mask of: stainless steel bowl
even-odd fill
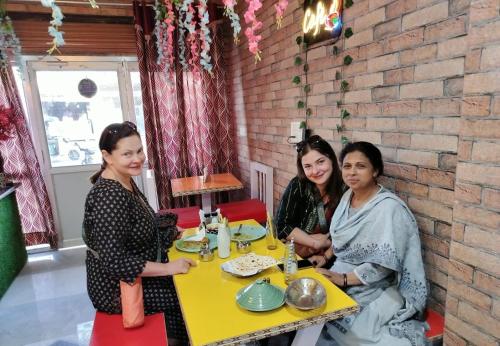
[[[325,289],[321,283],[313,278],[306,277],[292,281],[288,286],[285,293],[285,299],[287,304],[301,310],[309,310],[318,308],[322,306],[326,303],[326,293]]]
[[[246,254],[250,252],[251,250],[251,242],[247,241],[238,241],[236,245],[238,254],[239,253]]]

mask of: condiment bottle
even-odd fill
[[[296,275],[298,270],[297,267],[297,258],[295,252],[294,245],[294,241],[292,237],[291,241],[287,242],[285,248],[284,266],[285,282],[287,284],[296,279]]]
[[[229,257],[230,253],[230,246],[231,240],[228,227],[227,228],[226,222],[224,219],[223,222],[219,224],[217,238],[218,256],[221,258],[225,258]]]

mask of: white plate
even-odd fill
[[[234,262],[241,257],[251,255],[256,255],[252,253],[250,253],[228,261],[223,263],[221,266],[222,270],[235,276],[242,277],[247,277],[255,275],[271,267],[272,267],[279,263],[274,259],[273,260],[274,262],[264,267],[260,267],[252,269],[246,271],[242,271],[235,268],[233,265]],[[266,257],[271,257],[269,256],[265,256],[257,255],[255,256]]]

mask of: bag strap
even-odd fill
[[[154,226],[156,231],[157,239],[157,255],[156,262],[161,262],[161,251],[159,234],[159,230],[158,223],[156,217],[151,208],[146,203],[143,199],[134,182],[132,185],[136,196],[143,208],[144,209],[149,213],[153,221]]]

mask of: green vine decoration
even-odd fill
[[[307,81],[307,74],[309,70],[309,66],[307,62],[307,44],[304,40],[302,36],[296,37],[296,42],[299,47],[299,54],[295,56],[294,61],[294,65],[298,67],[302,65],[303,76],[297,75],[292,78],[292,83],[297,86],[301,89],[301,98],[297,101],[296,105],[297,109],[305,109],[305,120],[301,122],[300,127],[306,130],[308,129],[307,124],[309,117],[311,117],[313,113],[311,108],[307,107],[308,96],[311,91],[311,85]]]
[[[346,28],[344,35],[347,39],[351,37],[353,34],[352,28],[348,27],[350,28]]]
[[[335,75],[335,80],[341,80],[340,85],[340,89],[341,95],[340,100],[337,101],[337,106],[340,111],[340,124],[337,124],[336,128],[337,132],[340,136],[341,145],[345,145],[349,142],[349,138],[342,133],[346,130],[344,122],[351,116],[348,110],[344,108],[342,108],[343,104],[343,100],[347,91],[349,91],[350,86],[348,81],[341,78],[343,77],[341,71],[337,71]],[[349,55],[345,55],[343,59],[343,66],[349,66],[353,62],[353,58]],[[346,39],[348,39],[354,35],[352,28],[345,28],[344,37]],[[350,8],[353,4],[352,0],[344,0],[344,8]],[[334,46],[333,51],[333,55],[338,55],[339,51],[337,46]]]

